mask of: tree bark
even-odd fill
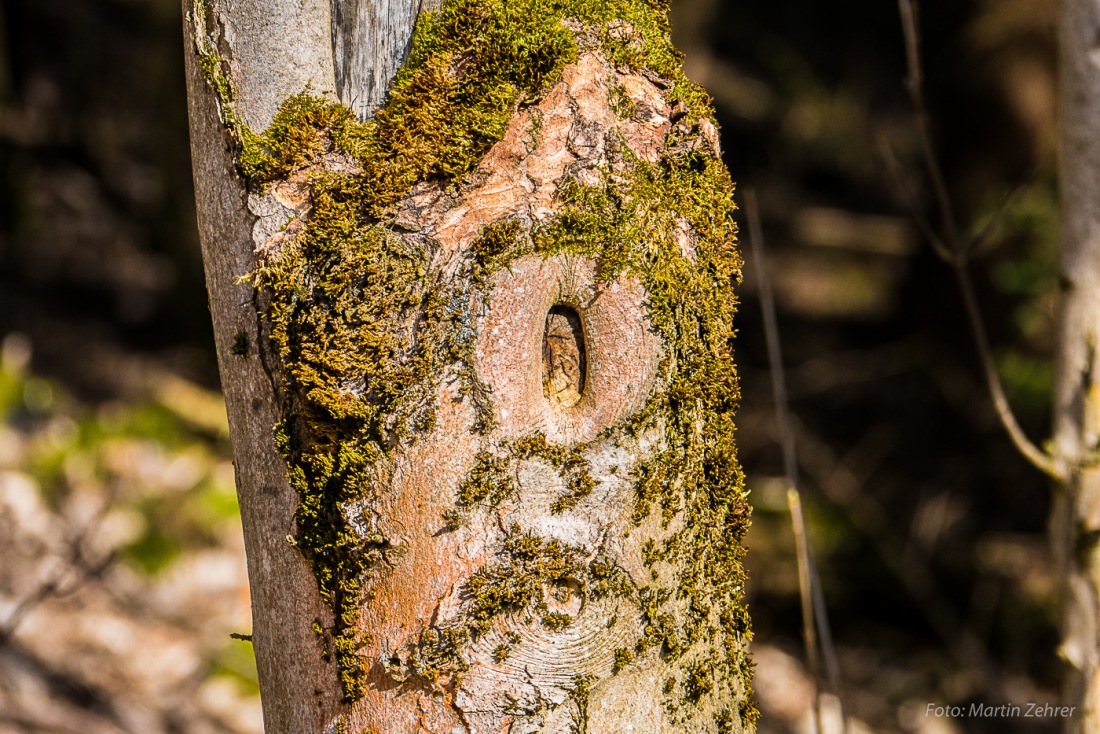
[[[1061,156],[1062,232],[1060,327],[1054,405],[1054,453],[1069,480],[1057,491],[1052,529],[1054,548],[1065,578],[1061,656],[1069,665],[1065,691],[1066,704],[1078,706],[1076,715],[1067,721],[1067,732],[1100,732],[1100,464],[1096,461],[1100,440],[1100,362],[1097,351],[1100,344],[1100,277],[1100,138],[1097,134],[1100,111],[1100,7],[1092,0],[1063,0],[1061,23],[1062,143]]]
[[[622,1],[624,20],[583,2],[550,20],[492,0],[457,0],[429,19],[411,69],[375,122],[368,122],[409,48],[416,2],[295,3],[238,0],[187,6],[188,87],[200,236],[233,442],[253,599],[254,639],[267,732],[727,732],[754,728],[740,542],[749,518],[732,436],[737,387],[729,354],[739,257],[734,247],[731,194],[706,98],[683,78],[660,16],[645,2]],[[431,148],[420,144],[440,128],[450,133]],[[339,105],[319,97],[335,88]]]
[[[287,480],[286,465],[276,449],[271,428],[281,419],[271,362],[253,288],[240,280],[258,266],[254,237],[271,217],[260,198],[250,197],[235,170],[233,145],[195,51],[195,33],[204,31],[223,53],[230,54],[238,112],[249,127],[262,130],[270,124],[282,100],[308,87],[334,89],[334,35],[329,35],[329,0],[308,0],[300,4],[251,0],[211,6],[207,18],[192,17],[197,8],[188,0],[184,0],[184,42],[197,218],[220,375],[231,428],[236,479],[246,544],[253,619],[253,635],[266,731],[271,732],[322,732],[340,711],[340,692],[329,665],[319,656],[310,621],[325,615],[312,572],[286,538],[292,531],[298,498]],[[379,64],[372,56],[374,46],[362,44],[357,68],[344,67],[353,77],[342,85],[348,100],[368,98],[377,106],[380,97],[368,93],[362,79]],[[406,49],[414,18],[393,14],[390,26],[380,21],[392,45]],[[345,29],[339,36],[355,46],[355,29]],[[419,9],[411,6],[404,11],[410,16]]]

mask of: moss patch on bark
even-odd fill
[[[563,546],[547,556],[547,542],[517,530],[508,536],[499,559],[471,579],[471,632],[480,633],[497,613],[538,603],[542,582],[576,576],[596,593],[630,593],[638,605],[642,635],[635,650],[615,654],[617,671],[657,648],[682,671],[666,692],[669,709],[684,721],[708,698],[716,727],[731,715],[724,702],[741,701],[737,716],[750,728],[756,717],[745,645],[751,636],[743,600],[742,539],[750,517],[734,441],[733,417],[740,395],[730,352],[741,264],[733,221],[732,181],[707,137],[714,132],[708,96],[684,77],[679,56],[669,41],[665,5],[643,0],[450,0],[418,21],[408,60],[395,80],[386,105],[368,122],[358,122],[348,108],[305,91],[285,101],[268,130],[251,132],[233,112],[234,95],[222,62],[204,41],[208,12],[200,0],[194,10],[199,55],[237,149],[238,171],[255,193],[299,175],[308,187],[312,209],[283,248],[266,254],[250,280],[266,297],[271,339],[279,356],[284,420],[277,429],[278,446],[300,498],[294,542],[312,565],[322,596],[334,613],[329,633],[347,700],[363,695],[366,669],[357,623],[364,581],[393,548],[373,525],[369,502],[386,486],[392,453],[432,427],[439,380],[454,374],[478,405],[478,431],[492,430],[492,414],[472,364],[473,322],[470,300],[485,297],[492,273],[525,252],[579,254],[599,261],[601,278],[638,277],[646,288],[649,319],[666,344],[657,387],[640,413],[605,436],[661,432],[660,448],[634,470],[636,524],[659,510],[666,525],[679,516],[681,529],[651,548],[646,563],[667,563],[674,571],[671,585],[629,589],[611,563],[590,569]],[[598,49],[615,65],[659,79],[674,107],[673,125],[657,164],[637,159],[624,144],[599,185],[566,184],[559,194],[559,214],[527,231],[512,219],[487,227],[456,275],[436,268],[430,243],[411,247],[392,221],[395,205],[422,181],[459,185],[503,135],[519,109],[537,102],[584,49]],[[537,434],[482,453],[457,500],[452,527],[477,504],[496,504],[511,492],[510,461],[537,455],[560,468],[569,488],[553,510],[567,513],[594,488],[581,447],[555,447]],[[435,632],[421,658],[425,672],[449,666],[469,637],[453,630]],[[609,102],[621,117],[636,112],[621,88],[614,87]],[[354,163],[346,173],[322,165],[332,154]]]
[[[570,186],[562,193],[566,205],[553,223],[535,238],[536,251],[554,254],[564,251],[597,259],[607,280],[625,274],[639,277],[647,290],[649,319],[664,338],[668,356],[661,367],[661,385],[627,429],[636,432],[655,429],[664,433],[664,446],[635,470],[635,522],[640,524],[652,511],[660,510],[665,523],[681,516],[683,528],[664,541],[662,557],[677,577],[672,588],[643,590],[647,634],[642,641],[659,646],[669,656],[685,658],[685,674],[679,685],[683,701],[695,704],[708,695],[720,700],[736,697],[737,683],[746,680],[751,667],[743,648],[751,635],[744,603],[743,537],[749,525],[750,509],[736,452],[734,417],[740,395],[731,353],[741,258],[736,248],[731,180],[723,163],[704,146],[694,146],[698,128],[685,121],[668,139],[664,161],[654,165],[634,158],[627,163],[628,176],[609,172],[600,186]],[[686,221],[695,236],[690,255],[677,235]],[[755,708],[746,711],[745,724],[755,720]]]

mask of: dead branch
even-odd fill
[[[923,216],[915,216],[916,221],[937,254],[953,269],[981,364],[983,375],[999,420],[1018,452],[1036,468],[1059,482],[1066,481],[1065,473],[1053,458],[1029,439],[1019,424],[1005,393],[994,359],[969,272],[969,255],[991,232],[1011,201],[1011,196],[978,236],[965,243],[960,234],[951,200],[930,133],[930,118],[925,101],[919,28],[917,21],[918,8],[915,0],[898,0],[904,38],[908,73],[906,84],[912,106],[922,156],[941,218],[941,232],[938,236]],[[888,171],[898,184],[912,210],[918,213],[920,206],[900,175],[900,167],[888,144],[880,141]]]

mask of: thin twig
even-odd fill
[[[940,238],[926,217],[915,193],[909,185],[902,174],[901,167],[886,136],[880,132],[878,138],[879,150],[888,172],[901,193],[910,210],[911,215],[921,232],[932,247],[935,254],[947,264],[954,265],[954,256]]]
[[[844,512],[858,532],[868,539],[884,563],[897,578],[942,642],[946,653],[962,666],[979,672],[983,682],[997,693],[1001,693],[996,667],[984,643],[963,621],[941,592],[939,581],[930,560],[922,550],[907,554],[901,548],[900,535],[891,522],[888,511],[875,497],[860,490],[865,478],[857,475],[846,459],[836,456],[828,445],[816,435],[814,431],[796,419],[791,419],[801,446],[800,459],[804,468],[816,477],[827,499]],[[872,427],[862,442],[873,436],[881,436],[884,431]]]
[[[1030,180],[1017,182],[1005,196],[998,208],[969,243],[969,252],[976,252],[980,249],[1002,221],[1018,197],[1027,187]]]
[[[929,117],[925,100],[920,45],[920,37],[917,20],[918,9],[915,0],[898,0],[905,42],[908,73],[906,84],[915,115],[919,141],[931,182],[940,210],[944,236],[950,248],[957,253],[961,251],[961,242],[950,196],[931,138]]]
[[[70,539],[64,565],[56,571],[33,592],[23,599],[0,625],[0,646],[6,645],[13,637],[17,629],[24,619],[39,606],[51,598],[67,594],[80,587],[85,580],[101,575],[115,562],[115,552],[109,552],[95,564],[89,564],[85,554],[84,543],[88,536],[97,529],[113,503],[113,498],[105,502],[94,518],[77,531]],[[66,577],[71,574],[75,575],[66,587]]]
[[[955,268],[956,279],[962,295],[967,316],[979,355],[987,387],[990,392],[997,415],[1015,447],[1032,465],[1055,480],[1065,481],[1064,473],[1051,456],[1030,441],[1019,424],[1009,403],[994,361],[981,314],[965,260],[958,262]]]
[[[936,236],[922,216],[915,218],[939,256],[951,265],[954,271],[981,364],[984,377],[998,417],[1014,446],[1026,460],[1043,473],[1063,483],[1066,479],[1065,473],[1056,461],[1027,437],[1014,414],[1005,393],[993,356],[968,269],[968,255],[989,233],[1001,214],[996,215],[975,239],[964,245],[959,233],[950,197],[929,131],[929,118],[924,94],[916,0],[898,0],[906,51],[908,73],[906,84],[913,109],[922,154],[942,219],[942,237]],[[901,184],[908,198],[911,194],[905,186],[889,146],[884,144],[884,155],[891,173]],[[915,198],[911,198],[910,205],[917,211]]]
[[[751,189],[746,192],[746,208],[749,235],[757,274],[778,427],[788,485],[788,502],[796,545],[803,623],[803,635],[808,665],[814,678],[815,690],[815,723],[818,731],[822,731],[822,675],[818,655],[819,640],[824,655],[831,688],[840,703],[843,732],[847,734],[848,724],[841,694],[840,676],[823,594],[803,514],[798,483],[798,464],[790,412],[773,294],[764,259],[764,244],[755,192]]]
[[[764,247],[756,194],[752,189],[746,191],[746,208],[748,223],[749,237],[753,251],[758,279],[773,393],[786,475],[792,486],[797,492],[797,462],[793,431],[791,430],[786,383],[782,365],[781,347],[774,303],[774,296],[766,269],[763,251]]]
[[[787,494],[788,506],[791,518],[795,542],[803,627],[803,637],[807,658],[807,663],[814,679],[815,691],[814,723],[817,732],[823,732],[822,723],[822,695],[821,672],[817,652],[818,646],[814,622],[815,617],[813,608],[814,604],[810,574],[809,549],[799,491],[793,487],[789,487]]]
[[[826,605],[819,573],[812,573],[811,578],[811,592],[813,596],[814,608],[820,612],[816,615],[817,629],[824,661],[825,672],[830,688],[840,703],[843,734],[848,734],[848,721],[843,705],[844,696],[841,685],[841,677],[839,664],[828,619]],[[806,553],[809,559],[809,566],[813,569],[817,568],[816,558],[811,545],[807,541],[806,546]]]

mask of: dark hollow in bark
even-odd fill
[[[584,391],[587,365],[583,324],[576,310],[568,306],[559,304],[552,307],[547,315],[543,343],[543,382],[545,395],[553,403],[564,408],[571,407],[580,401]]]

